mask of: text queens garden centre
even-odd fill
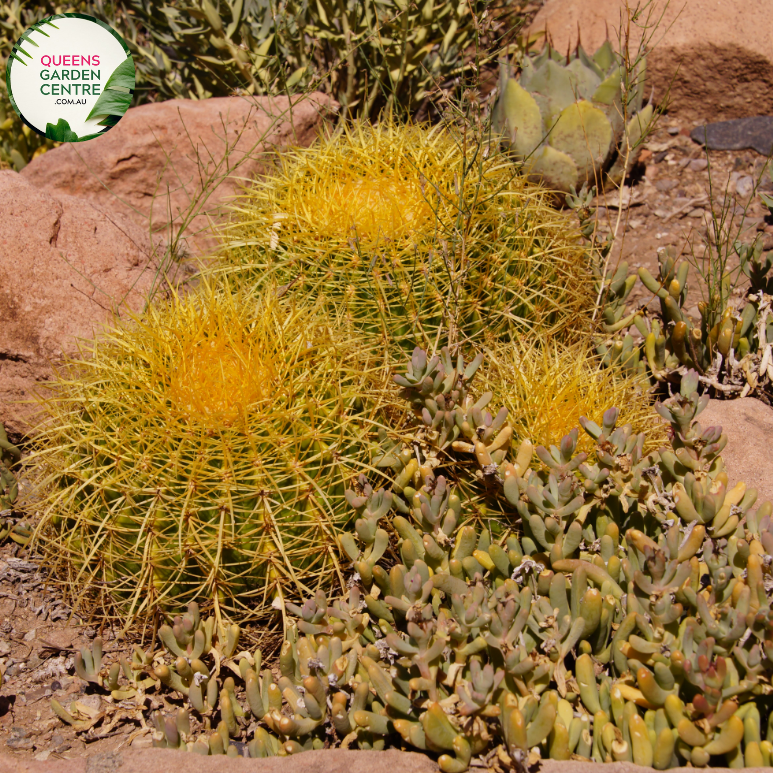
[[[40,72],[40,76],[43,82],[40,87],[40,92],[45,96],[98,96],[101,92],[101,72],[92,68],[100,64],[99,54],[86,55],[72,54],[66,54],[58,56],[42,56],[40,60],[43,67]],[[86,104],[85,98],[81,104]]]
[[[15,110],[28,126],[51,140],[63,142],[76,142],[95,139],[115,126],[131,105],[135,86],[135,69],[128,46],[121,36],[106,23],[88,15],[77,13],[54,14],[35,23],[17,40],[9,57],[6,78],[10,100]]]

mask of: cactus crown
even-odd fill
[[[658,421],[647,397],[649,385],[635,374],[625,375],[604,367],[585,341],[569,347],[554,342],[542,347],[523,339],[489,351],[480,372],[478,390],[493,393],[493,402],[506,408],[516,436],[529,439],[536,445],[559,445],[563,437],[578,425],[581,415],[599,421],[609,404],[620,406],[619,424],[631,424],[635,433],[646,432],[645,448],[648,452],[661,446],[666,440],[665,427]],[[583,432],[579,439],[578,449],[594,455],[596,442]]]
[[[228,325],[232,320],[211,314],[201,320],[198,328],[180,330],[181,334],[174,343],[174,352],[159,353],[161,361],[173,356],[175,364],[171,369],[166,361],[163,366],[168,384],[168,399],[190,422],[200,422],[213,426],[231,425],[238,419],[246,422],[248,412],[257,403],[269,398],[276,387],[274,383],[278,363],[272,362],[273,351],[265,351],[265,339],[260,339],[251,331]]]

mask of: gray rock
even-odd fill
[[[663,179],[659,180],[656,180],[655,185],[656,189],[661,192],[667,192],[672,190],[678,185],[678,181],[670,179]]]
[[[751,176],[745,175],[738,178],[736,182],[736,193],[743,198],[747,198],[752,192],[754,188],[754,181]]]
[[[692,139],[702,145],[707,146],[711,150],[735,150],[752,149],[765,156],[770,155],[773,150],[773,116],[757,116],[707,124],[694,128],[690,135]]]

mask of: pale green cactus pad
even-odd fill
[[[502,64],[498,101],[494,111],[494,127],[517,157],[523,160],[530,177],[564,193],[585,183],[601,185],[605,176],[618,183],[636,162],[642,139],[654,115],[654,105],[643,106],[644,62],[631,74],[621,66],[608,40],[591,58],[580,47],[566,58],[547,47],[540,55],[523,60],[520,82],[512,78],[509,65]]]

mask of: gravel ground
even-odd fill
[[[66,756],[80,756],[98,751],[109,751],[129,743],[131,733],[142,730],[144,721],[121,721],[113,728],[109,727],[118,707],[107,703],[73,672],[73,654],[79,648],[90,643],[99,632],[71,614],[54,587],[48,583],[45,570],[13,542],[8,542],[0,548],[0,662],[5,673],[3,688],[0,692],[0,749],[43,760]],[[106,714],[92,731],[78,735],[55,716],[50,707],[51,698],[55,698],[66,707],[76,700],[92,711]],[[100,632],[105,642],[106,662],[128,649],[125,643],[118,647],[110,630],[104,630]],[[143,731],[133,742],[150,744],[150,737]]]
[[[724,210],[732,241],[751,242],[759,235],[766,250],[773,250],[773,219],[753,188],[760,180],[759,190],[772,191],[773,184],[764,169],[767,159],[753,151],[710,151],[708,157],[702,147],[689,138],[693,126],[665,116],[646,145],[634,178],[624,192],[624,207],[620,218],[623,237],[611,257],[612,271],[623,256],[632,271],[644,266],[655,276],[658,270],[658,252],[669,247],[684,259],[693,263],[688,280],[688,293],[685,307],[692,318],[700,320],[697,304],[703,299],[697,268],[705,271],[707,267],[706,234],[713,233],[712,212],[719,218]],[[609,205],[598,210],[602,231],[612,231],[618,218],[620,200],[615,192],[598,203]],[[656,309],[657,301],[639,281],[630,298],[631,305],[650,304]],[[733,254],[726,267],[731,270],[738,268],[738,257]],[[735,294],[738,299],[744,293],[745,283],[739,280]]]

